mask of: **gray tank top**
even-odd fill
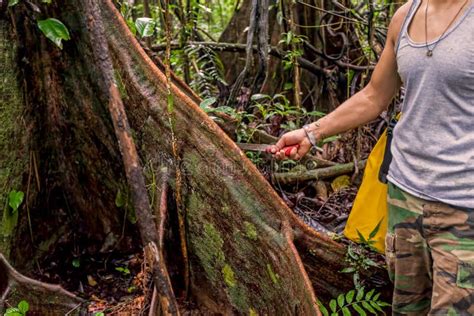
[[[391,147],[393,158],[389,171],[388,180],[411,194],[425,199],[438,201],[460,207],[474,209],[474,6],[471,1],[469,6],[447,31],[437,44],[432,57],[428,57],[425,43],[415,43],[410,39],[407,29],[422,0],[414,0],[401,30],[396,47],[398,70],[405,89],[405,98],[402,108],[403,116],[394,129],[394,136]],[[428,45],[433,46],[434,41]]]

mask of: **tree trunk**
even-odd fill
[[[8,196],[11,191],[18,191],[27,192],[27,178],[31,188],[31,192],[34,191],[35,183],[30,182],[31,178],[27,177],[28,169],[28,162],[31,161],[32,154],[28,151],[28,136],[29,132],[28,125],[24,119],[25,104],[23,98],[23,94],[18,79],[17,54],[17,46],[11,34],[11,28],[7,21],[0,19],[0,167],[0,253],[9,258],[14,241],[15,243],[14,232],[15,228],[18,224],[19,216],[18,212],[14,212],[8,205]],[[26,200],[30,197],[28,193]]]
[[[196,104],[197,99],[181,81],[172,78],[171,94],[174,101],[170,109],[165,74],[151,60],[130,32],[111,0],[67,0],[47,6],[36,3],[48,16],[60,19],[70,30],[72,39],[60,50],[43,37],[21,3],[12,10],[12,25],[2,21],[0,32],[0,59],[0,74],[10,83],[0,82],[0,92],[13,88],[13,93],[1,93],[0,162],[17,163],[5,180],[0,173],[0,195],[2,199],[14,187],[30,194],[18,212],[19,223],[28,223],[27,209],[31,215],[31,225],[16,225],[16,229],[2,230],[4,237],[1,252],[8,254],[9,245],[13,244],[10,259],[21,271],[28,271],[32,257],[39,257],[61,245],[70,245],[77,239],[89,254],[138,243],[137,229],[132,220],[123,222],[124,212],[131,213],[133,208],[119,208],[115,203],[118,192],[131,197],[137,216],[142,216],[146,210],[136,200],[146,199],[130,173],[131,167],[137,176],[144,175],[154,196],[161,196],[161,186],[152,184],[152,178],[161,178],[157,171],[165,167],[172,171],[170,183],[170,196],[181,197],[173,208],[184,215],[187,257],[183,250],[171,249],[166,252],[167,262],[175,262],[177,257],[183,260],[181,271],[189,267],[191,296],[212,311],[222,313],[294,314],[317,315],[316,293],[323,298],[331,297],[352,287],[350,275],[337,273],[344,267],[345,247],[312,230],[294,215],[239,148]],[[122,138],[117,138],[122,132],[133,135],[127,141],[138,153],[140,160],[130,165]],[[110,118],[109,104],[124,104],[125,112]],[[16,38],[19,53],[14,57],[14,45],[5,45],[13,32]],[[16,122],[22,113],[26,128],[17,123],[4,128],[4,123]],[[8,65],[22,68],[19,81]],[[138,225],[141,234],[155,235],[155,231],[143,231],[143,225]],[[35,238],[29,242],[29,226]],[[4,218],[9,209],[3,208]],[[15,156],[4,157],[4,152]]]

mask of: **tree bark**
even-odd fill
[[[31,162],[28,145],[28,125],[24,119],[25,106],[21,87],[18,81],[17,52],[17,46],[11,34],[10,24],[5,20],[0,18],[0,167],[0,253],[9,258],[15,238],[14,232],[19,220],[19,213],[12,210],[8,205],[8,196],[11,191],[27,192],[27,183],[26,178],[31,179],[28,175],[28,166]],[[28,181],[31,187],[24,200],[30,199],[34,191],[35,182]],[[30,168],[30,176],[32,171]]]

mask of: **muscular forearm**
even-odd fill
[[[373,90],[373,88],[369,85],[342,104],[337,109],[315,123],[310,125],[310,130],[312,130],[318,140],[341,133],[369,122],[373,120],[387,107],[390,100],[381,100],[379,95],[378,99]]]

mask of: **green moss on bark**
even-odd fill
[[[252,223],[246,221],[244,222],[246,237],[247,237],[252,240],[257,240],[258,238],[258,236],[256,228]]]
[[[18,221],[18,212],[12,213],[8,206],[8,193],[12,190],[22,190],[22,175],[27,165],[27,155],[22,147],[23,142],[22,135],[26,128],[21,120],[23,108],[23,100],[21,90],[18,83],[16,63],[16,47],[10,35],[11,31],[8,22],[0,19],[0,212],[1,216],[0,229],[0,252],[8,257],[10,252],[11,240],[13,233]]]

